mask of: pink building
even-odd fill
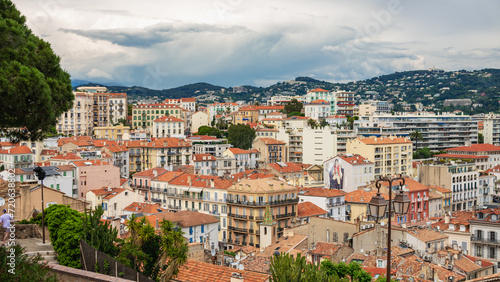
[[[120,187],[120,168],[117,167],[109,163],[98,160],[82,160],[80,161],[76,161],[70,162],[76,166],[75,182],[74,189],[77,189],[79,198],[84,198],[88,191],[105,187]]]

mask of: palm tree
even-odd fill
[[[317,125],[317,124],[316,120],[312,119],[309,119],[307,123],[312,129],[315,129]]]
[[[423,137],[422,133],[418,130],[413,131],[415,132],[410,133],[410,138],[416,142],[415,145],[415,152],[418,148],[418,140],[423,141]]]

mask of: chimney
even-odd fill
[[[444,217],[445,223],[446,224],[448,224],[450,221],[450,216],[447,212]]]
[[[481,259],[476,259],[475,262],[477,265],[482,267],[483,266],[482,261]]]
[[[210,187],[213,188],[215,187],[214,180],[212,179],[210,179]]]
[[[284,187],[284,183],[281,183],[281,188],[283,191]]]
[[[188,185],[191,186],[192,185],[192,181],[191,176],[188,175]]]
[[[232,272],[234,273],[231,273],[231,277],[230,282],[242,282],[244,281],[242,276],[241,273],[236,272]]]
[[[155,178],[156,176],[157,178],[158,174],[157,170],[153,170],[153,174]]]

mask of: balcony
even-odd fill
[[[329,202],[325,205],[328,207],[334,207],[338,206],[345,205],[345,201],[342,201],[338,202]]]
[[[240,201],[226,199],[226,203],[231,204],[241,205],[250,206],[266,206],[266,202],[256,202]],[[293,199],[283,200],[270,202],[270,204],[271,206],[276,205],[282,205],[298,203],[299,199],[300,198],[297,198]]]
[[[493,244],[499,244],[500,242],[498,239],[494,238],[489,238],[477,237],[473,235],[472,237],[471,235],[471,241],[474,242],[478,243]]]

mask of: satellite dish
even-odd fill
[[[212,249],[211,251],[211,255],[214,256],[216,255],[216,253],[215,249]]]
[[[240,270],[244,270],[244,265],[240,264],[239,263],[238,269]]]

